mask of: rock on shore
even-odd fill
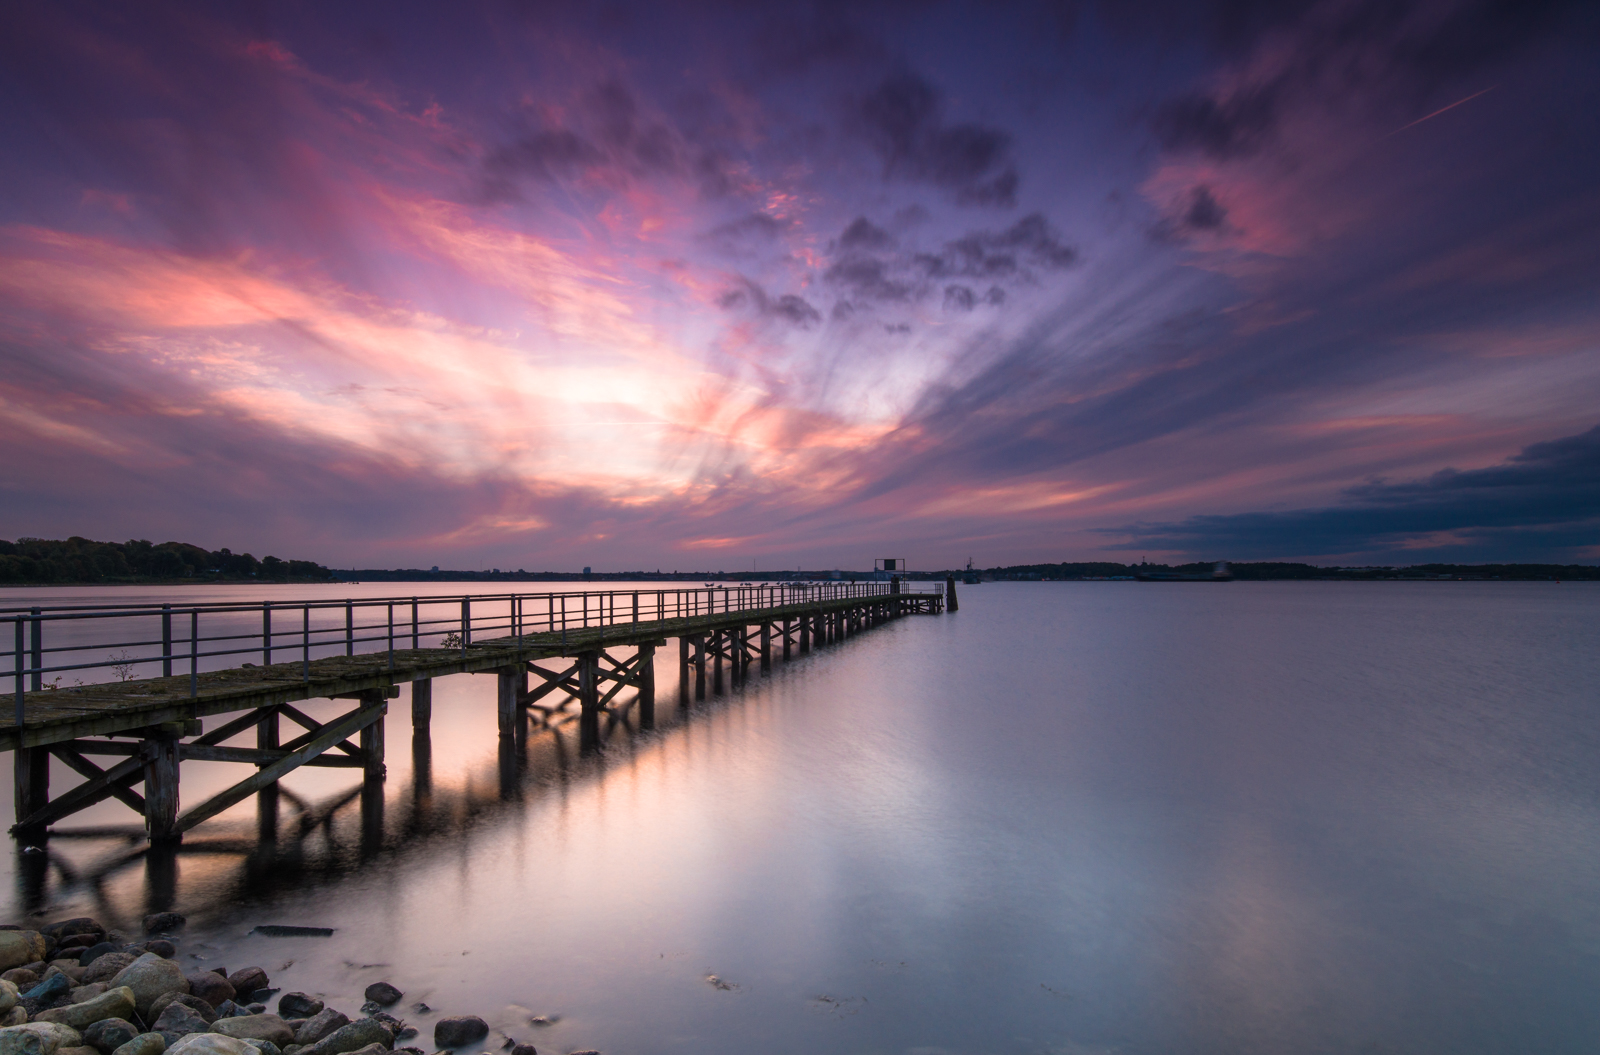
[[[38,930],[0,929],[0,1055],[425,1055],[421,1048],[395,1047],[396,1042],[417,1036],[417,1030],[387,1011],[403,999],[402,989],[388,981],[373,982],[365,988],[361,1016],[355,1019],[301,991],[283,994],[273,1014],[264,1003],[276,990],[262,967],[187,973],[177,960],[177,939],[151,938],[130,944],[89,917],[54,922]],[[475,1045],[489,1035],[489,1023],[474,1014],[443,1017],[434,1025],[434,1047],[445,1049]],[[156,913],[143,919],[145,933],[173,935],[187,922],[179,913]],[[538,1055],[533,1045],[506,1039],[510,1055]],[[433,1014],[425,1004],[416,1004],[415,1013]]]

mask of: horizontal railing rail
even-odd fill
[[[13,682],[19,728],[26,694],[75,687],[62,682],[87,671],[111,671],[120,682],[187,672],[191,696],[197,695],[199,673],[246,665],[251,657],[263,665],[298,661],[307,681],[313,659],[387,651],[392,669],[396,650],[431,648],[468,650],[475,637],[523,637],[599,627],[654,623],[854,598],[943,593],[943,582],[877,582],[763,583],[698,588],[448,595],[191,604],[73,605],[0,608],[0,626],[9,645],[9,668],[0,676]]]

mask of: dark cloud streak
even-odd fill
[[[1101,530],[1108,535],[1128,535],[1131,545],[1228,556],[1237,559],[1295,556],[1307,557],[1383,553],[1471,553],[1470,559],[1482,560],[1523,556],[1535,551],[1551,559],[1589,556],[1600,541],[1600,428],[1577,435],[1531,445],[1499,466],[1463,471],[1448,468],[1423,479],[1398,483],[1374,481],[1345,490],[1345,502],[1335,506],[1288,511],[1196,516],[1178,522],[1142,523]]]

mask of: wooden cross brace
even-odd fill
[[[177,818],[175,832],[185,831],[255,793],[301,765],[326,767],[359,768],[370,764],[363,751],[346,738],[382,719],[388,705],[378,698],[330,723],[320,723],[287,704],[254,709],[187,743],[175,743],[177,759],[235,762],[259,766],[258,772]],[[112,796],[143,815],[147,810],[146,800],[129,786],[146,775],[146,767],[160,751],[157,739],[136,741],[76,739],[49,745],[50,753],[86,778],[85,782],[50,801],[17,823],[11,831],[42,828]],[[282,714],[308,730],[305,734],[273,750],[218,746],[222,742],[264,721],[275,713]],[[119,755],[124,760],[108,769],[101,769],[84,755]],[[341,754],[326,755],[332,749]]]

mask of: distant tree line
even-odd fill
[[[188,543],[133,540],[123,543],[99,542],[75,536],[65,540],[23,538],[13,542],[0,539],[0,584],[88,584],[193,581],[323,582],[335,579],[328,569],[311,561],[285,560],[270,555],[259,561],[249,553],[236,554],[225,548],[213,552]]]

